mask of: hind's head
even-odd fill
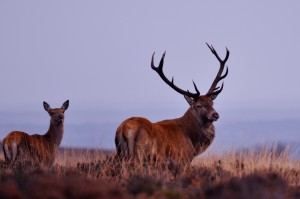
[[[51,124],[55,126],[63,126],[64,122],[64,114],[65,112],[68,108],[69,104],[69,100],[68,100],[64,102],[61,108],[53,108],[53,110],[47,102],[43,102],[44,109],[48,112],[51,118]]]

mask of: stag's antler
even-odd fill
[[[179,93],[183,95],[185,95],[196,100],[199,98],[200,94],[199,90],[198,90],[196,85],[193,80],[193,84],[196,91],[196,93],[192,93],[187,90],[188,91],[185,91],[176,86],[175,86],[174,82],[174,78],[172,76],[172,81],[169,81],[165,75],[164,76],[163,69],[164,59],[166,52],[163,54],[158,67],[155,67],[154,62],[154,57],[155,51],[152,56],[151,67],[152,69],[156,71],[163,80],[166,83],[172,88]]]
[[[222,75],[226,62],[228,59],[230,54],[228,49],[226,47],[226,55],[223,61],[221,58],[220,58],[215,50],[212,45],[210,45],[207,43],[206,43],[208,47],[209,47],[211,51],[216,57],[220,63],[220,67],[216,77],[213,82],[211,86],[206,95],[211,96],[215,96],[215,97],[222,91],[223,87],[224,84],[222,83],[221,87],[216,87],[219,81],[223,79],[227,76],[228,72],[228,67],[226,67],[226,71],[224,75]]]
[[[228,67],[226,67],[226,71],[224,75],[222,75],[226,63],[229,57],[229,51],[226,47],[226,55],[223,61],[222,59],[221,59],[213,47],[213,46],[206,43],[208,47],[209,47],[211,51],[216,57],[220,63],[220,67],[216,77],[215,78],[211,86],[206,95],[206,96],[210,96],[213,99],[217,98],[216,97],[223,89],[224,84],[222,83],[221,87],[217,87],[217,84],[228,75]],[[166,83],[172,88],[179,93],[183,95],[185,95],[196,100],[200,97],[200,93],[195,83],[193,82],[194,87],[196,91],[196,93],[192,93],[187,90],[188,91],[185,91],[174,85],[174,79],[172,76],[172,81],[169,81],[166,77],[163,72],[163,67],[165,54],[166,52],[163,54],[158,67],[155,67],[154,62],[154,57],[155,51],[152,56],[152,60],[151,65],[152,69],[155,70],[164,81]]]

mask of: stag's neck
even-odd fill
[[[188,110],[182,117],[177,119],[184,132],[191,140],[197,154],[201,153],[202,152],[207,149],[207,148],[212,142],[215,136],[215,130],[213,124],[210,122],[205,122],[207,121],[197,119],[192,113],[192,112],[189,108]]]
[[[52,143],[53,143],[55,148],[58,148],[61,143],[63,137],[64,127],[63,129],[63,124],[59,126],[57,126],[53,125],[50,121],[50,125],[49,128],[47,132],[44,136],[45,137]]]

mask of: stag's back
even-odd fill
[[[129,159],[141,161],[152,161],[161,162],[169,160],[175,160],[178,162],[190,162],[193,157],[195,151],[189,138],[180,126],[176,120],[167,120],[161,121],[157,123],[151,123],[148,119],[137,117],[133,117],[135,118],[130,118],[124,121],[117,130],[115,139],[117,151],[118,156],[122,159],[129,160]]]

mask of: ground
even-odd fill
[[[97,150],[77,149],[60,149],[53,167],[49,168],[28,167],[24,165],[12,168],[4,163],[2,150],[0,154],[1,163],[0,184],[0,198],[55,198],[59,199],[70,198],[176,198],[267,198],[300,198],[300,161],[290,158],[288,150],[282,149],[275,146],[264,148],[230,152],[219,155],[209,154],[195,158],[191,165],[183,166],[168,162],[164,165],[142,164],[135,164],[120,162],[115,158],[115,152]]]

